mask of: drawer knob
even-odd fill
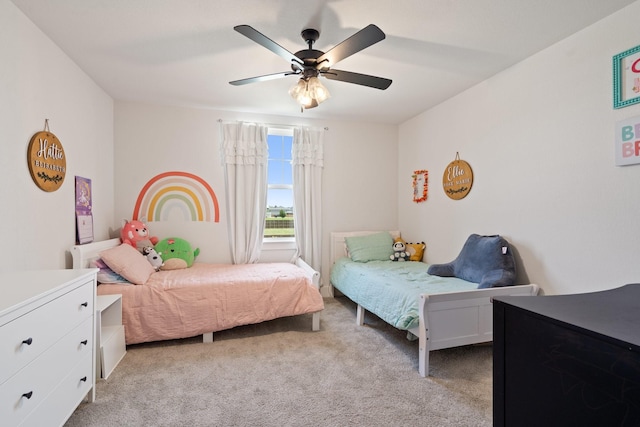
[[[82,343],[80,344],[87,345],[88,341],[89,340],[84,340],[80,342]]]
[[[31,345],[33,341],[31,337],[30,337],[27,339],[22,341],[22,343],[27,345]]]
[[[85,382],[87,381],[87,377],[85,376],[81,378],[80,381]]]
[[[81,304],[81,306],[86,307],[88,306],[88,302],[85,302]]]
[[[30,392],[22,394],[22,397],[24,397],[28,399],[30,399],[32,397],[33,393],[31,390]]]

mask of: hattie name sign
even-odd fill
[[[52,133],[47,131],[43,131],[35,134],[31,139],[28,149],[28,164],[30,173],[36,185],[43,190],[49,192],[56,191],[62,184],[65,178],[66,172],[66,160],[64,150],[58,138]]]

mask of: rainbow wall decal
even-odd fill
[[[166,221],[170,214],[177,212],[186,220],[195,221],[219,222],[219,208],[217,199],[213,190],[206,181],[199,177],[189,173],[177,171],[172,171],[159,174],[148,181],[140,192],[135,205],[132,220],[138,220],[145,217],[147,222],[156,221]]]

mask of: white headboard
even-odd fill
[[[346,237],[358,236],[362,236],[382,232],[380,231],[353,231],[351,232],[334,232],[330,233],[331,237],[330,258],[330,264],[333,265],[337,259],[347,256],[345,241]],[[400,231],[388,231],[394,239],[401,236]]]
[[[70,251],[73,259],[73,269],[88,268],[91,261],[99,258],[99,253],[104,250],[121,245],[120,237],[107,240],[72,246]]]

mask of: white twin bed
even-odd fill
[[[203,342],[212,342],[214,332],[282,317],[310,314],[312,318],[311,330],[317,331],[320,327],[320,313],[325,304],[319,291],[319,274],[300,258],[294,263],[268,263],[243,265],[195,263],[189,268],[148,273],[138,284],[125,283],[99,284],[97,295],[122,294],[122,313],[126,343],[130,344],[191,337],[203,334]],[[123,249],[119,238],[72,246],[73,268],[85,268],[90,266],[91,262],[105,256],[106,251]],[[130,261],[143,262],[142,267],[150,265],[143,255],[131,248],[132,252],[123,257],[125,264]],[[117,274],[127,275],[116,270]]]
[[[346,249],[345,238],[356,236],[364,236],[379,232],[362,231],[358,232],[332,232],[330,253],[332,268],[331,283],[334,288],[357,304],[356,322],[363,326],[366,310],[370,311],[398,329],[407,330],[419,338],[419,374],[424,377],[429,375],[429,351],[493,341],[492,297],[507,295],[536,295],[539,287],[534,284],[478,289],[477,284],[454,278],[432,276],[426,273],[429,264],[418,262],[394,262],[390,261],[352,262]],[[392,237],[400,237],[399,231],[390,231]],[[437,289],[434,294],[424,289]],[[372,275],[368,280],[366,274]],[[447,287],[455,291],[447,291]]]

